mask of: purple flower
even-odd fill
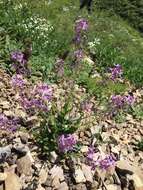
[[[0,128],[3,130],[7,130],[13,132],[16,130],[18,126],[17,127],[19,120],[18,118],[14,118],[13,116],[13,118],[9,118],[3,114],[0,114]]]
[[[17,74],[13,76],[11,81],[13,86],[16,87],[22,88],[25,84],[25,82],[22,76],[22,75]]]
[[[73,134],[65,134],[61,135],[58,139],[58,145],[60,152],[66,152],[74,149],[75,144],[76,146],[77,141],[77,137]]]
[[[76,33],[79,33],[83,31],[87,31],[88,27],[88,23],[87,20],[86,20],[82,18],[76,21],[75,29]]]
[[[81,60],[83,57],[83,51],[79,49],[80,50],[76,50],[74,53],[74,55],[77,60]]]
[[[116,65],[112,68],[110,68],[111,75],[111,79],[114,80],[119,77],[121,77],[122,73],[122,69],[121,65],[118,64]]]
[[[129,95],[128,95],[126,96],[125,97],[125,101],[128,105],[132,105],[134,103],[135,99],[133,96]]]
[[[87,156],[86,156],[88,160],[89,161],[93,161],[93,157],[95,152],[93,147],[89,147],[87,152]]]
[[[45,100],[49,100],[50,101],[52,97],[53,93],[52,88],[50,87],[46,84],[40,84],[36,86],[34,90],[34,95],[38,95],[42,98],[41,99]]]
[[[24,61],[24,54],[23,53],[19,51],[14,51],[16,52],[12,52],[11,55],[11,60],[16,62],[23,63]]]
[[[114,159],[112,155],[107,155],[105,158],[100,160],[99,163],[99,167],[102,169],[106,170],[110,167],[115,165],[115,157]]]
[[[129,95],[125,96],[126,95],[120,96],[122,95],[113,95],[111,98],[112,104],[117,108],[122,108],[127,105],[132,105],[133,104],[135,100],[133,96]]]
[[[123,107],[125,102],[124,101],[124,96],[118,95],[113,95],[111,98],[112,103],[115,107],[120,108],[122,108]]]
[[[17,74],[21,74],[24,75],[22,74],[30,75],[31,73],[29,68],[28,67],[28,59],[26,54],[22,52],[18,51],[14,51],[16,52],[12,52],[11,55],[10,53],[11,59],[14,63],[12,64],[12,68],[14,69]]]
[[[48,105],[52,98],[53,93],[52,88],[48,85],[43,83],[41,84],[36,85],[32,90],[31,88],[28,94],[25,92],[21,93],[20,96],[19,100],[21,104],[26,111],[33,111],[31,112],[42,111],[47,112],[49,109]]]

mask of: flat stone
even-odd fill
[[[17,163],[17,170],[19,174],[25,174],[27,176],[32,174],[31,168],[32,164],[30,157],[27,155],[17,160],[16,165]]]
[[[143,179],[140,178],[137,174],[133,174],[130,178],[131,179],[135,182],[134,183],[136,190],[143,190]]]
[[[44,184],[46,182],[48,175],[48,171],[46,171],[46,170],[42,168],[39,174],[39,182],[40,184]]]
[[[7,177],[5,181],[5,190],[20,190],[21,189],[21,185],[19,177],[14,173],[12,172],[7,172],[6,175],[7,173]]]
[[[82,153],[86,153],[88,150],[88,146],[82,146],[80,150]]]
[[[84,176],[83,171],[79,168],[77,169],[75,169],[75,173],[74,176],[76,183],[82,183],[86,182],[86,180]]]
[[[6,177],[7,179],[7,174],[5,173],[0,173],[0,181],[5,181]]]
[[[82,164],[82,170],[84,175],[86,179],[86,181],[91,182],[92,184],[93,180],[93,177],[91,169],[91,167],[84,164]]]
[[[62,182],[59,187],[58,190],[68,190],[69,188],[66,182]]]

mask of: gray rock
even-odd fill
[[[7,146],[5,147],[0,147],[0,160],[4,158],[9,157],[11,154],[11,146]]]

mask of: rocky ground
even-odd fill
[[[80,145],[80,152],[79,152],[73,156],[67,156],[63,157],[54,151],[50,152],[48,156],[43,156],[31,133],[27,130],[19,131],[13,133],[3,130],[0,131],[0,190],[69,190],[105,190],[143,190],[143,152],[137,148],[136,143],[142,139],[143,135],[143,121],[136,120],[131,115],[127,115],[125,123],[117,124],[111,119],[105,117],[102,120],[98,119],[95,123],[95,125],[87,129],[82,129],[77,131]],[[10,77],[2,69],[0,72],[0,112],[1,112],[8,116],[12,116],[12,115],[23,118],[27,117],[26,114],[19,105],[16,100],[16,95],[12,90],[10,83]],[[106,171],[96,167],[93,171],[87,160],[87,153],[90,146],[92,145],[95,149],[94,155],[95,159],[100,155],[109,154],[113,154],[117,160],[116,165],[109,167]],[[138,99],[142,99],[142,90],[138,90],[133,93]]]

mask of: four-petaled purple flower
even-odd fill
[[[25,82],[22,75],[17,74],[13,76],[11,82],[13,86],[17,88],[17,87],[21,89],[22,88],[24,87],[25,83]]]
[[[114,80],[119,77],[121,77],[122,73],[122,69],[121,65],[118,64],[116,65],[112,68],[110,68],[111,75],[111,79]]]
[[[60,152],[66,152],[74,149],[74,148],[77,143],[77,136],[73,134],[65,134],[61,135],[58,139],[58,145]]]

